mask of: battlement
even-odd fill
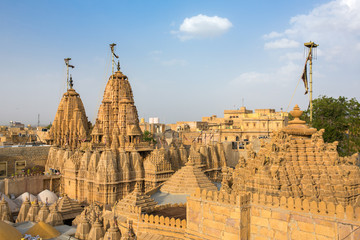
[[[156,225],[174,228],[185,229],[186,227],[186,220],[182,220],[178,218],[172,218],[156,215],[141,214],[140,216],[140,220],[142,223],[146,223]]]
[[[260,194],[252,194],[251,200],[251,204],[255,204],[264,205],[274,208],[278,207],[281,208],[293,211],[316,214],[324,216],[334,217],[340,219],[354,221],[360,221],[360,207],[355,208],[350,205],[344,206],[340,204],[336,205],[331,202],[328,203],[321,201],[322,202],[310,201],[307,199],[294,198],[290,197],[289,198],[283,197],[280,198],[262,194]]]
[[[314,201],[310,201],[307,199],[294,198],[290,197],[288,198],[284,197],[276,197],[268,195],[255,193],[253,194],[249,192],[241,195],[237,195],[233,192],[230,194],[219,192],[210,191],[202,190],[198,188],[195,193],[190,196],[193,198],[197,198],[200,200],[212,201],[216,202],[221,203],[240,206],[248,204],[261,205],[268,206],[274,208],[280,208],[305,213],[309,213],[338,218],[341,219],[355,221],[360,221],[360,207],[355,208],[350,205],[344,206],[340,204],[336,205],[331,202],[327,203],[323,201],[318,202]]]

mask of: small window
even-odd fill
[[[253,123],[253,127],[256,127],[256,123]]]
[[[246,123],[246,126],[249,127],[249,123]]]
[[[239,136],[236,136],[236,141],[239,141]]]
[[[263,123],[263,127],[265,127],[265,125],[267,124]]]
[[[113,186],[113,192],[117,191],[116,190],[115,186],[114,188]]]
[[[225,141],[227,141],[227,137],[225,137]]]
[[[7,162],[0,162],[0,177],[7,177]]]
[[[69,180],[68,184],[70,187],[71,182]]]
[[[16,161],[15,164],[15,173],[18,174],[23,173],[25,170],[26,165],[26,161]]]
[[[232,142],[232,149],[237,149],[237,142]]]

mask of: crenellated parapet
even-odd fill
[[[360,207],[355,208],[350,205],[344,206],[340,204],[336,205],[334,203],[321,201],[320,202],[312,201],[309,199],[292,198],[292,197],[287,198],[283,196],[281,198],[268,195],[260,194],[252,194],[251,200],[251,204],[256,205],[262,205],[267,206],[271,208],[279,208],[287,210],[301,213],[314,214],[342,220],[356,221],[360,221]]]
[[[264,194],[260,194],[248,192],[237,196],[235,192],[228,194],[197,189],[197,191],[188,198],[187,207],[187,229],[185,235],[187,239],[251,239],[273,237],[288,239],[315,239],[319,238],[330,239],[342,239],[347,236],[351,239],[357,239],[359,234],[356,229],[360,229],[360,208],[349,205],[345,206],[323,201],[317,202],[307,198],[303,199],[288,197],[278,197]]]
[[[140,217],[140,221],[143,223],[154,225],[154,227],[159,226],[169,227],[173,228],[184,229],[186,228],[186,220],[182,220],[178,218],[172,218],[156,215],[141,214]]]

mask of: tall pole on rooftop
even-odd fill
[[[312,93],[313,95],[312,72],[312,65],[313,53],[313,49],[318,47],[319,45],[314,43],[315,42],[309,42],[304,44],[305,47],[309,48],[309,52],[308,59],[310,62],[309,61],[310,71],[309,75],[310,81],[309,101],[310,109],[310,125],[312,124],[313,116],[313,101],[312,103],[313,98]]]
[[[69,64],[69,63],[71,59],[72,58],[66,58],[64,59],[67,69],[67,91],[69,88],[69,67],[72,68],[74,68],[74,66]]]

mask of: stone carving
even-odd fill
[[[85,121],[86,117],[80,97],[71,87],[61,101],[52,129],[52,140],[53,146],[49,152],[46,169],[55,169],[60,171],[62,179],[61,192],[67,194],[70,198],[89,203],[97,202],[104,204],[112,204],[130,194],[138,183],[141,190],[148,191],[158,186],[170,178],[174,172],[184,166],[190,154],[197,165],[212,179],[219,179],[221,167],[226,165],[224,149],[221,144],[211,145],[194,144],[189,151],[182,145],[172,144],[169,148],[153,149],[152,145],[142,140],[142,133],[140,129],[137,110],[135,105],[132,91],[129,80],[119,69],[115,74],[111,75],[105,89],[102,103],[99,109],[95,125],[90,135]],[[85,142],[77,141],[86,138]]]
[[[239,164],[237,165],[230,178],[224,174],[223,185],[222,190],[226,192],[232,191],[239,193],[251,192],[279,197],[307,198],[313,201],[325,201],[345,205],[354,205],[359,204],[357,200],[360,193],[360,171],[358,165],[358,155],[341,158],[336,151],[338,142],[324,143],[323,137],[324,129],[318,131],[305,125],[305,122],[299,119],[302,113],[297,105],[291,113],[296,118],[288,123],[289,125],[278,132],[274,132],[271,137],[270,141],[264,144],[257,154],[252,153],[251,147],[248,147],[248,159],[239,159]]]

